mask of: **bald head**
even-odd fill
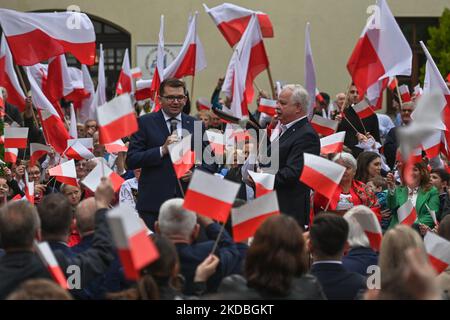
[[[83,200],[79,203],[76,209],[75,218],[76,216],[76,222],[77,228],[81,236],[82,237],[86,236],[94,232],[95,226],[95,214],[97,209],[94,197]]]

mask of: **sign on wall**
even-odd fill
[[[153,75],[156,65],[156,61],[158,44],[137,44],[136,49],[137,67],[141,68],[143,76],[143,79],[152,79]],[[176,58],[180,51],[182,46],[181,44],[165,44],[165,49],[164,69]]]

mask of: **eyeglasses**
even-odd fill
[[[181,96],[161,96],[161,98],[163,98],[167,100],[169,102],[175,102],[176,100],[178,101],[182,101],[187,98],[186,97],[185,95]]]
[[[413,111],[414,110],[406,109],[402,109],[401,112],[404,113],[412,113]]]

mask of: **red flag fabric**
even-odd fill
[[[430,262],[436,270],[438,274],[444,272],[450,264],[450,241],[443,238],[433,232],[427,232],[424,238],[424,243]]]
[[[337,131],[338,125],[338,121],[325,118],[318,115],[314,115],[311,121],[312,126],[318,134],[320,134],[324,136],[328,136],[333,134]]]
[[[407,200],[403,205],[399,207],[397,211],[398,219],[401,224],[409,225],[410,226],[416,221],[417,217],[416,209],[415,208],[413,204],[410,200]]]
[[[109,178],[113,186],[114,192],[118,192],[121,186],[125,180],[119,175],[110,169],[106,164],[107,163],[102,162],[97,164],[94,168],[81,182],[84,186],[86,186],[90,191],[95,192],[98,186],[100,185],[102,176]]]
[[[188,135],[178,142],[170,145],[168,147],[174,170],[177,178],[179,179],[194,166],[195,162],[195,153],[191,149],[191,141],[192,135]]]
[[[360,225],[363,230],[368,238],[371,248],[376,252],[380,251],[382,238],[382,232],[380,224],[376,215],[371,209],[366,211],[357,211],[352,215]]]
[[[5,148],[13,148],[26,149],[27,147],[27,140],[29,128],[15,127],[6,127],[8,128],[4,128],[4,144]]]
[[[133,84],[132,75],[130,67],[130,62],[128,52],[128,48],[127,48],[124,55],[121,72],[120,71],[119,77],[116,88],[116,95],[120,95],[124,93],[130,93],[134,91],[133,88]]]
[[[30,166],[34,166],[35,165],[37,161],[47,154],[51,152],[51,148],[48,146],[42,144],[36,143],[30,143]]]
[[[64,289],[68,289],[67,281],[65,276],[56,259],[48,243],[49,242],[43,242],[39,243],[36,243],[35,247],[38,254],[44,264],[47,268],[50,274],[56,283],[60,285]]]
[[[343,151],[344,142],[345,138],[345,132],[338,132],[336,133],[320,139],[321,149],[320,153],[322,154],[339,153]]]
[[[62,183],[67,184],[74,186],[78,186],[76,170],[74,160],[71,160],[50,169],[49,170],[49,174],[50,176],[54,176],[56,180]]]
[[[250,176],[253,180],[255,184],[255,197],[258,198],[272,192],[274,189],[275,179],[275,175],[267,173],[248,171],[248,172]]]
[[[263,98],[261,98],[259,103],[258,110],[260,112],[266,113],[268,115],[273,117],[276,113],[277,101]]]
[[[371,106],[369,102],[365,99],[364,99],[360,101],[360,102],[353,106],[353,108],[359,117],[360,119],[364,119],[374,114],[374,111]]]

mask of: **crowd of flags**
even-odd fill
[[[97,85],[96,89],[87,68],[96,62],[96,39],[93,24],[87,15],[79,13],[81,28],[68,29],[66,23],[72,12],[44,13],[25,13],[0,8],[0,21],[3,31],[0,50],[0,84],[7,89],[9,102],[24,111],[26,107],[26,95],[17,66],[23,67],[30,87],[32,100],[41,123],[47,145],[30,143],[30,163],[34,164],[53,149],[67,160],[49,170],[49,175],[62,183],[78,185],[74,160],[94,159],[92,139],[78,139],[76,127],[77,120],[98,119],[99,139],[108,152],[125,152],[127,148],[121,139],[134,133],[138,127],[132,100],[152,99],[155,111],[159,110],[158,91],[161,82],[170,77],[182,78],[195,75],[207,67],[204,50],[198,34],[198,12],[189,17],[187,33],[179,54],[172,63],[164,68],[164,16],[161,16],[155,72],[152,80],[143,80],[141,69],[131,67],[128,50],[126,50],[116,88],[116,97],[107,102],[103,46],[99,49]],[[378,15],[370,18],[365,26],[347,63],[347,69],[362,98],[361,102],[352,107],[362,120],[381,108],[381,96],[385,88],[396,89],[403,104],[412,100],[407,86],[399,86],[396,77],[411,75],[412,51],[385,0],[377,0]],[[254,79],[266,69],[270,78],[270,65],[263,39],[275,36],[268,14],[225,3],[213,8],[203,7],[233,50],[227,69],[222,91],[231,101],[231,112],[234,117],[244,119],[249,116],[248,106],[254,99]],[[280,213],[276,196],[274,175],[261,172],[250,172],[256,191],[256,200],[242,207],[232,209],[240,185],[196,169],[185,196],[184,207],[224,223],[231,217],[234,237],[237,242],[253,236],[259,226],[267,217]],[[417,141],[410,142],[412,151],[403,158],[420,161],[418,155],[423,149],[429,158],[434,158],[441,152],[448,156],[450,152],[450,91],[425,45],[420,42],[427,59],[424,90],[419,85],[414,88],[415,99],[437,91],[437,106],[442,116],[442,125]],[[109,222],[128,278],[138,278],[138,270],[159,256],[135,215],[125,214],[114,208],[109,214]],[[330,200],[345,173],[345,167],[318,156],[305,153],[303,169],[299,180]],[[338,153],[343,151],[345,132],[337,132],[339,122],[313,114],[315,99],[311,99],[308,109],[308,115],[314,129],[324,137],[320,141],[322,154]],[[188,136],[170,146],[169,152],[177,179],[186,174],[194,166],[195,153],[190,149],[192,136]],[[9,127],[4,130],[5,162],[16,163],[19,149],[27,149],[29,128]],[[323,101],[317,86],[316,71],[311,46],[310,23],[305,27],[304,84],[310,96]],[[434,234],[428,233],[424,241],[431,260],[439,271],[450,264],[450,243]],[[117,192],[124,180],[102,162],[80,182],[94,193],[104,176],[110,178]],[[367,235],[373,249],[379,250],[382,235],[376,216],[363,214],[355,216]],[[66,283],[57,269],[56,260],[45,244],[37,244],[38,250],[58,283]],[[215,153],[220,156],[225,153],[227,136],[213,131],[207,131],[208,139]],[[410,225],[416,220],[417,214],[411,202],[407,201],[397,211],[400,223]],[[257,110],[270,116],[276,115],[277,100],[261,98]],[[67,126],[60,102],[63,98],[72,102],[71,111],[71,125]],[[66,53],[72,54],[81,64],[81,69],[67,66]],[[230,135],[237,139],[245,139],[249,134],[240,128]],[[33,182],[26,184],[26,197],[32,199]],[[200,109],[211,110],[210,101],[200,101]]]

